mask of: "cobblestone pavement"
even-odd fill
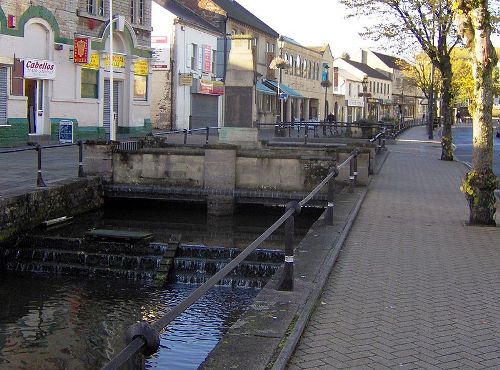
[[[390,146],[390,154],[384,166],[373,182],[358,217],[292,358],[289,363],[289,369],[385,369],[465,369],[500,368],[500,227],[467,227],[468,210],[465,198],[458,188],[466,169],[461,163],[439,161],[440,147],[439,142],[431,143],[413,142],[412,139],[426,139],[425,128],[419,127],[407,132],[396,145]]]

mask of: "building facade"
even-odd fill
[[[110,116],[109,19],[108,4],[106,0],[79,0],[75,9],[74,2],[64,1],[26,1],[6,0],[0,6],[0,98],[0,145],[9,145],[58,138],[60,121],[70,121],[73,127],[73,138],[105,138],[110,126]],[[114,1],[113,64],[114,68],[113,91],[114,98],[113,111],[118,133],[142,133],[150,129],[149,65],[150,57],[150,3],[142,0],[128,1]]]

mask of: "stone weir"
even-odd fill
[[[91,230],[81,238],[72,238],[56,236],[32,235],[23,237],[12,247],[0,247],[0,270],[23,272],[63,274],[80,276],[114,278],[144,281],[155,281],[161,285],[170,281],[189,284],[202,284],[242,251],[236,248],[212,247],[180,244],[178,235],[172,235],[168,243],[151,242],[152,235],[148,233],[111,230]],[[251,254],[226,277],[218,283],[222,286],[262,288],[280,267],[284,260],[284,253],[279,250],[258,249]]]
[[[55,236],[40,236],[35,235],[22,237],[12,248],[7,246],[0,249],[0,269],[9,271],[50,273],[97,277],[110,277],[135,280],[150,280],[154,279],[160,282],[167,282],[174,257],[179,244],[179,238],[173,235],[168,243],[150,242],[152,235],[143,233],[125,232],[110,230],[92,230],[80,238],[71,238]]]

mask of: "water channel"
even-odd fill
[[[173,282],[164,287],[147,281],[138,282],[119,279],[105,279],[25,273],[0,273],[0,368],[39,369],[98,369],[123,347],[123,332],[132,323],[142,320],[152,321],[184,298],[198,286]],[[93,227],[104,227],[125,230],[140,230],[154,233],[156,241],[166,239],[173,233],[180,235],[183,243],[201,245],[243,248],[257,237],[283,213],[283,208],[243,207],[231,218],[215,219],[207,218],[204,207],[179,204],[137,201],[108,203],[102,210],[85,215],[62,228],[34,232],[54,235],[73,236]],[[259,289],[218,287],[213,289],[168,327],[161,337],[161,347],[158,353],[148,360],[146,368],[196,369],[216,344],[225,331],[251,303]],[[300,240],[320,214],[320,210],[306,208],[296,222],[296,242]],[[261,247],[272,249],[283,248],[283,235],[280,231]]]

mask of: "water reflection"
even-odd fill
[[[80,280],[76,278],[21,275],[2,276],[0,292],[0,367],[26,369],[98,369],[124,347],[123,334],[128,325],[139,320],[154,320],[189,294],[195,287],[187,285],[172,285],[162,290],[152,286],[124,284],[117,281],[95,280]],[[231,325],[251,302],[257,291],[250,289],[215,288],[170,325],[161,337],[161,350],[147,362],[147,368],[195,369],[217,343],[224,330]]]

